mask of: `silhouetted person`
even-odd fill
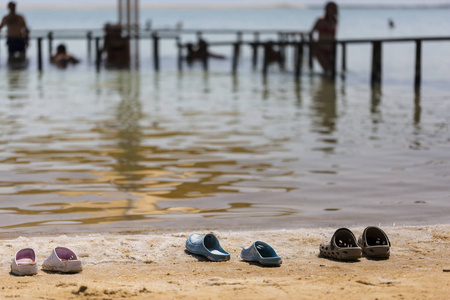
[[[129,65],[130,61],[130,46],[129,37],[122,37],[122,29],[121,25],[117,24],[113,25],[107,23],[104,28],[105,32],[104,43],[102,51],[106,53],[106,63],[108,66],[119,67],[125,67]]]
[[[205,55],[208,57],[219,59],[225,59],[225,56],[222,55],[209,52],[208,49],[207,43],[203,39],[199,39],[199,41],[198,46],[194,46],[194,44],[190,43],[186,44],[187,51],[186,60],[189,64],[197,60],[201,61],[204,57]]]
[[[281,64],[283,60],[283,58],[280,51],[275,49],[273,41],[268,41],[266,44],[265,49],[267,57],[267,62],[268,64],[275,63]]]
[[[310,41],[314,40],[313,36],[316,31],[318,34],[318,41],[319,43],[315,43],[313,49],[313,53],[319,62],[325,73],[329,76],[334,60],[334,49],[332,41],[334,41],[336,37],[337,26],[338,20],[338,8],[336,2],[328,2],[325,7],[325,16],[319,17],[315,23],[310,33]],[[326,41],[330,41],[330,43],[320,43]]]
[[[13,58],[16,57],[21,58],[25,58],[26,53],[26,49],[28,45],[29,33],[24,17],[16,13],[16,2],[9,2],[7,6],[9,10],[9,14],[4,17],[3,18],[0,24],[0,31],[5,25],[7,28],[7,42],[9,58]]]
[[[65,68],[66,67],[70,64],[75,64],[79,63],[79,60],[73,56],[67,53],[65,44],[61,44],[57,46],[56,54],[55,55],[51,57],[51,63],[52,63],[61,68]]]

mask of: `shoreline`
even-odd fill
[[[229,230],[214,231],[224,249],[231,253],[231,261],[216,264],[186,252],[184,244],[188,236],[194,232],[181,231],[141,233],[118,233],[62,234],[0,239],[0,279],[2,283],[0,298],[16,297],[24,299],[49,298],[64,299],[113,299],[125,297],[131,299],[161,298],[209,299],[213,293],[215,298],[225,298],[268,299],[273,298],[298,299],[299,295],[306,299],[327,297],[333,299],[353,296],[359,299],[393,298],[408,299],[445,299],[450,286],[450,264],[447,257],[450,244],[450,223],[427,226],[382,227],[392,242],[392,254],[389,260],[370,260],[363,257],[357,262],[341,262],[318,257],[318,247],[321,242],[330,238],[336,228],[306,228],[290,230],[233,231]],[[41,264],[55,246],[65,246],[75,251],[84,264],[84,269],[81,273],[68,275],[47,273],[41,270]],[[244,262],[239,258],[240,250],[256,240],[262,240],[271,245],[284,260],[280,268],[264,268],[259,265]],[[17,277],[9,274],[10,262],[15,252],[23,247],[33,247],[36,251],[39,270],[37,275],[29,277]],[[364,227],[351,228],[357,238],[362,232]],[[205,234],[209,230],[203,230],[196,233]]]
[[[12,239],[22,237],[49,237],[50,231],[52,236],[88,236],[93,234],[108,235],[160,235],[184,232],[231,232],[238,233],[267,231],[263,223],[259,222],[251,223],[246,218],[246,222],[229,223],[230,219],[216,219],[211,222],[201,222],[196,219],[175,219],[153,223],[137,222],[116,222],[101,224],[79,225],[78,224],[70,225],[65,223],[40,226],[21,226],[5,227],[9,229],[0,228],[0,241],[6,239]],[[298,222],[294,219],[290,222],[282,222],[274,221],[269,218],[266,220],[270,225],[269,231],[273,232],[284,231],[307,230],[313,231],[343,227],[352,228],[362,228],[362,224],[370,224],[382,228],[408,228],[437,226],[442,224],[446,225],[446,222],[441,222],[446,218],[442,217],[440,218],[435,218],[434,222],[410,222],[403,220],[395,222],[374,222],[369,217],[365,223],[361,220],[349,220],[339,222],[339,219],[329,219],[328,222]],[[184,227],[182,231],[180,228],[180,223]]]

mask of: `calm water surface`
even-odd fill
[[[141,54],[141,68],[137,71],[102,71],[97,74],[87,59],[74,69],[58,70],[46,64],[44,73],[37,74],[32,53],[27,70],[7,69],[3,56],[0,68],[0,232],[5,233],[132,230],[167,228],[271,228],[381,224],[426,224],[450,222],[450,145],[450,92],[445,63],[428,54],[424,68],[424,84],[420,93],[413,93],[412,63],[414,50],[402,45],[389,47],[395,55],[386,59],[385,78],[381,89],[371,89],[368,84],[370,48],[354,49],[347,79],[333,83],[316,74],[305,71],[300,81],[294,81],[291,70],[281,74],[277,68],[271,69],[265,82],[260,73],[250,71],[249,58],[244,56],[239,74],[233,77],[229,74],[230,60],[211,63],[211,72],[205,75],[198,66],[180,73],[174,71],[174,56],[163,57],[163,71],[156,75],[150,68],[150,57]],[[440,43],[436,47],[449,47]]]

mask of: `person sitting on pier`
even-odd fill
[[[29,33],[25,20],[23,16],[16,13],[16,3],[11,1],[7,6],[9,10],[9,15],[4,16],[0,24],[0,31],[5,25],[7,28],[7,40],[9,59],[18,58],[22,59],[25,58],[26,52],[26,48],[28,47]]]
[[[125,67],[129,65],[130,61],[130,46],[129,37],[122,37],[122,26],[119,24],[112,25],[107,23],[104,28],[105,32],[104,43],[102,51],[106,53],[106,62],[107,66],[118,67]]]
[[[205,40],[201,39],[199,39],[198,46],[196,47],[191,43],[187,43],[186,46],[187,50],[186,61],[190,64],[197,60],[197,61],[201,61],[205,56],[218,59],[225,59],[225,56],[218,54],[213,53],[208,51],[208,45]]]
[[[61,68],[65,68],[70,64],[75,64],[79,63],[79,60],[73,56],[69,54],[67,54],[66,47],[64,44],[61,44],[57,46],[57,50],[55,55],[51,57],[51,63],[55,64],[56,66]]]
[[[318,18],[313,27],[310,33],[310,42],[314,41],[313,36],[315,32],[318,32],[318,43],[313,44],[313,53],[319,62],[324,71],[326,75],[330,75],[331,70],[335,59],[334,47],[332,42],[336,40],[336,35],[338,19],[338,5],[334,2],[328,2],[325,7],[325,16]]]
[[[269,65],[272,63],[278,63],[281,67],[281,65],[283,62],[283,57],[281,53],[281,51],[275,49],[274,46],[274,42],[269,40],[266,44],[265,47],[266,54],[264,55],[267,55],[267,64]]]

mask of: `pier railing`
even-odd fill
[[[212,47],[227,46],[232,47],[233,51],[231,69],[232,73],[237,73],[241,47],[246,46],[252,47],[252,64],[255,69],[258,61],[258,54],[261,47],[264,52],[262,62],[262,74],[266,77],[269,63],[268,56],[269,47],[277,46],[281,57],[285,58],[286,49],[290,47],[294,49],[294,59],[293,66],[295,78],[300,78],[304,57],[304,49],[308,49],[308,63],[309,69],[313,69],[313,54],[312,47],[318,43],[332,43],[334,51],[333,60],[330,77],[335,78],[337,74],[337,47],[341,46],[341,76],[345,76],[347,68],[347,47],[356,44],[372,44],[372,59],[370,81],[371,85],[380,85],[382,81],[382,46],[386,43],[415,43],[415,58],[414,87],[420,89],[422,66],[422,44],[425,42],[450,41],[450,37],[426,37],[347,39],[319,42],[309,40],[308,32],[304,31],[280,30],[246,30],[224,29],[162,29],[136,31],[128,36],[132,39],[151,39],[153,66],[155,71],[160,71],[160,40],[169,39],[175,40],[178,51],[178,69],[183,70],[183,49],[187,46],[181,42],[182,35],[195,35],[198,40],[207,35],[236,35],[236,40],[207,42],[206,47]],[[52,53],[54,39],[75,40],[86,39],[88,55],[91,56],[92,42],[95,42],[96,66],[99,71],[101,64],[101,52],[100,43],[103,38],[104,32],[100,29],[91,30],[69,29],[63,30],[36,30],[30,33],[30,39],[37,39],[38,55],[38,69],[42,72],[42,40],[48,39],[49,57]],[[208,71],[208,54],[202,60],[204,70]],[[286,60],[280,59],[280,68],[284,70]],[[263,40],[262,35],[271,35],[272,39]],[[248,36],[253,37],[248,40]]]

